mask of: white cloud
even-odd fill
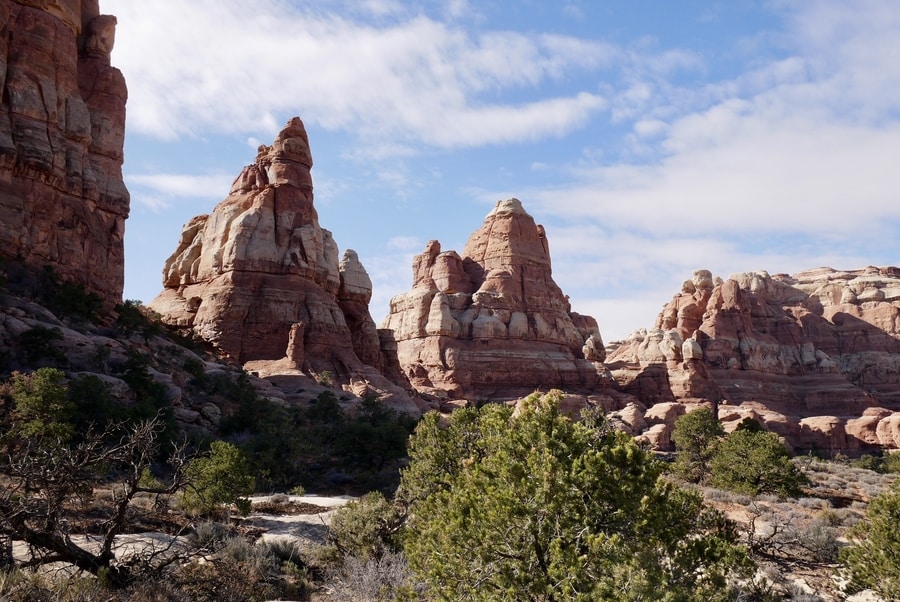
[[[799,40],[796,54],[759,67],[739,77],[701,89],[691,98],[683,91],[652,87],[652,83],[638,83],[611,100],[616,118],[632,120],[643,152],[657,135],[656,161],[639,163],[611,162],[603,156],[592,166],[573,168],[570,182],[553,188],[532,190],[530,194],[545,210],[573,220],[589,219],[611,227],[635,229],[665,238],[685,229],[707,236],[737,236],[753,232],[798,232],[855,236],[857,232],[874,232],[900,219],[900,171],[895,166],[900,150],[900,46],[900,13],[892,2],[853,3],[821,2],[794,3],[787,38]]]
[[[414,252],[400,252],[392,254],[384,254],[367,258],[364,265],[373,282],[373,293],[369,309],[374,321],[378,324],[390,313],[390,299],[397,294],[408,291],[412,285],[412,265]],[[416,248],[415,253],[421,252],[424,247],[424,242],[420,248]]]
[[[132,201],[137,203],[140,205],[145,207],[155,214],[161,213],[171,207],[171,201],[168,199],[162,198],[156,195],[140,194],[132,194]]]
[[[637,135],[642,138],[651,138],[659,136],[665,133],[669,126],[664,121],[657,119],[645,119],[637,122],[634,127],[634,130]]]
[[[236,174],[228,174],[220,172],[202,175],[174,174],[126,174],[125,178],[127,186],[145,188],[167,196],[198,198],[224,198],[231,186]]]
[[[419,253],[423,251],[426,243],[420,238],[415,236],[397,236],[390,238],[387,242],[387,249],[402,251],[409,253]]]
[[[400,14],[403,12],[403,5],[399,2],[395,0],[361,0],[359,4],[361,9],[370,14],[377,17],[382,17]]]
[[[410,11],[402,12],[400,3],[373,0],[364,5],[367,10],[398,17],[379,26],[325,13],[314,6],[302,8],[275,0],[197,0],[187,3],[164,0],[140,4],[118,0],[108,0],[104,6],[118,15],[119,33],[112,62],[124,70],[130,87],[129,126],[134,131],[169,139],[206,130],[242,132],[274,132],[278,126],[276,115],[290,113],[332,129],[342,128],[392,148],[411,140],[448,148],[522,141],[565,134],[607,107],[603,98],[590,88],[552,95],[540,91],[540,85],[561,81],[572,74],[615,68],[631,60],[619,49],[607,43],[559,35],[490,31],[478,34]],[[502,100],[496,92],[522,91],[526,96],[518,101]],[[455,13],[467,5],[460,1],[449,7]],[[659,62],[674,62],[662,53]]]

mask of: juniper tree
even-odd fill
[[[427,583],[434,600],[661,600],[676,601],[729,599],[726,574],[746,566],[744,554],[733,543],[733,533],[719,514],[705,509],[699,496],[680,489],[661,478],[661,465],[629,436],[611,429],[570,420],[559,411],[557,393],[527,398],[516,412],[498,404],[454,413],[445,429],[433,415],[421,422],[410,442],[411,464],[402,477],[400,498],[408,500],[410,517],[403,546],[414,572]]]

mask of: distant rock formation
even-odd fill
[[[272,146],[260,145],[256,159],[236,179],[227,198],[216,206],[212,214],[195,217],[185,225],[177,248],[163,266],[163,291],[149,304],[169,324],[187,328],[241,363],[265,361],[278,363],[261,369],[265,372],[291,370],[324,376],[362,396],[371,388],[378,394],[405,398],[405,392],[381,376],[382,360],[379,335],[368,309],[373,285],[354,251],[349,250],[339,259],[338,248],[329,231],[320,227],[313,203],[312,158],[306,131],[301,119],[294,117],[278,135]]]
[[[558,388],[568,391],[597,390],[610,382],[603,361],[605,353],[595,319],[571,312],[567,298],[552,279],[549,247],[543,227],[536,224],[517,198],[498,202],[479,229],[470,236],[461,256],[454,251],[442,251],[438,241],[431,241],[413,263],[413,290],[392,298],[389,315],[380,326],[392,333],[402,371],[417,390],[440,398],[480,400],[509,399],[529,393],[538,388]]]
[[[124,224],[129,212],[130,199],[122,178],[126,88],[122,73],[109,65],[116,24],[115,17],[99,14],[98,0],[0,0],[0,83],[3,87],[0,103],[0,255],[18,260],[34,270],[51,265],[63,279],[75,281],[101,296],[108,306],[121,301],[124,282]]]
[[[746,416],[758,418],[796,447],[855,452],[870,446],[896,447],[900,445],[900,291],[900,269],[891,266],[848,271],[819,268],[791,276],[754,272],[733,274],[723,281],[705,270],[698,270],[661,312],[653,329],[636,331],[606,361],[622,390],[637,397],[647,406],[677,402],[692,404],[716,402],[721,420],[735,424]]]

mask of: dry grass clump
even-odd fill
[[[804,471],[811,482],[809,488],[814,496],[828,498],[845,499],[848,504],[853,501],[860,501],[867,502],[889,488],[891,484],[899,477],[895,474],[882,474],[869,469],[852,466],[844,462],[830,461],[812,458],[800,458],[794,460]]]

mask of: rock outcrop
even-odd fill
[[[130,199],[122,178],[126,88],[121,71],[109,65],[116,24],[115,17],[99,14],[98,0],[0,0],[0,81],[3,87],[0,103],[0,255],[20,261],[33,270],[51,265],[62,279],[78,282],[101,297],[109,307],[121,301],[124,282],[124,224],[128,215]]]
[[[653,329],[638,331],[609,355],[608,364],[622,389],[650,405],[679,401],[689,405],[707,402],[719,403],[719,418],[735,423],[747,416],[759,419],[796,447],[855,452],[870,446],[897,447],[896,426],[900,421],[900,297],[900,268],[873,267],[845,272],[823,267],[789,276],[756,272],[732,274],[726,280],[714,279],[707,270],[698,270],[661,312]]]
[[[163,271],[164,290],[150,305],[169,324],[189,329],[240,363],[252,362],[260,373],[296,372],[323,376],[363,397],[370,392],[410,402],[403,389],[388,382],[381,374],[382,360],[380,338],[368,309],[373,285],[355,252],[347,250],[340,260],[338,248],[329,231],[320,227],[314,203],[311,170],[313,163],[305,127],[299,118],[292,118],[270,146],[260,146],[255,161],[238,175],[227,198],[216,206],[211,214],[195,217],[184,226],[178,247],[166,262]]]
[[[516,198],[498,202],[481,227],[471,235],[461,255],[453,251],[442,251],[439,241],[430,241],[424,252],[413,260],[413,290],[394,297],[382,328],[391,331],[402,371],[418,391],[447,399],[510,399],[543,388],[554,387],[569,391],[598,389],[608,383],[603,346],[595,319],[572,313],[567,298],[552,279],[549,248],[544,229],[535,223]]]

